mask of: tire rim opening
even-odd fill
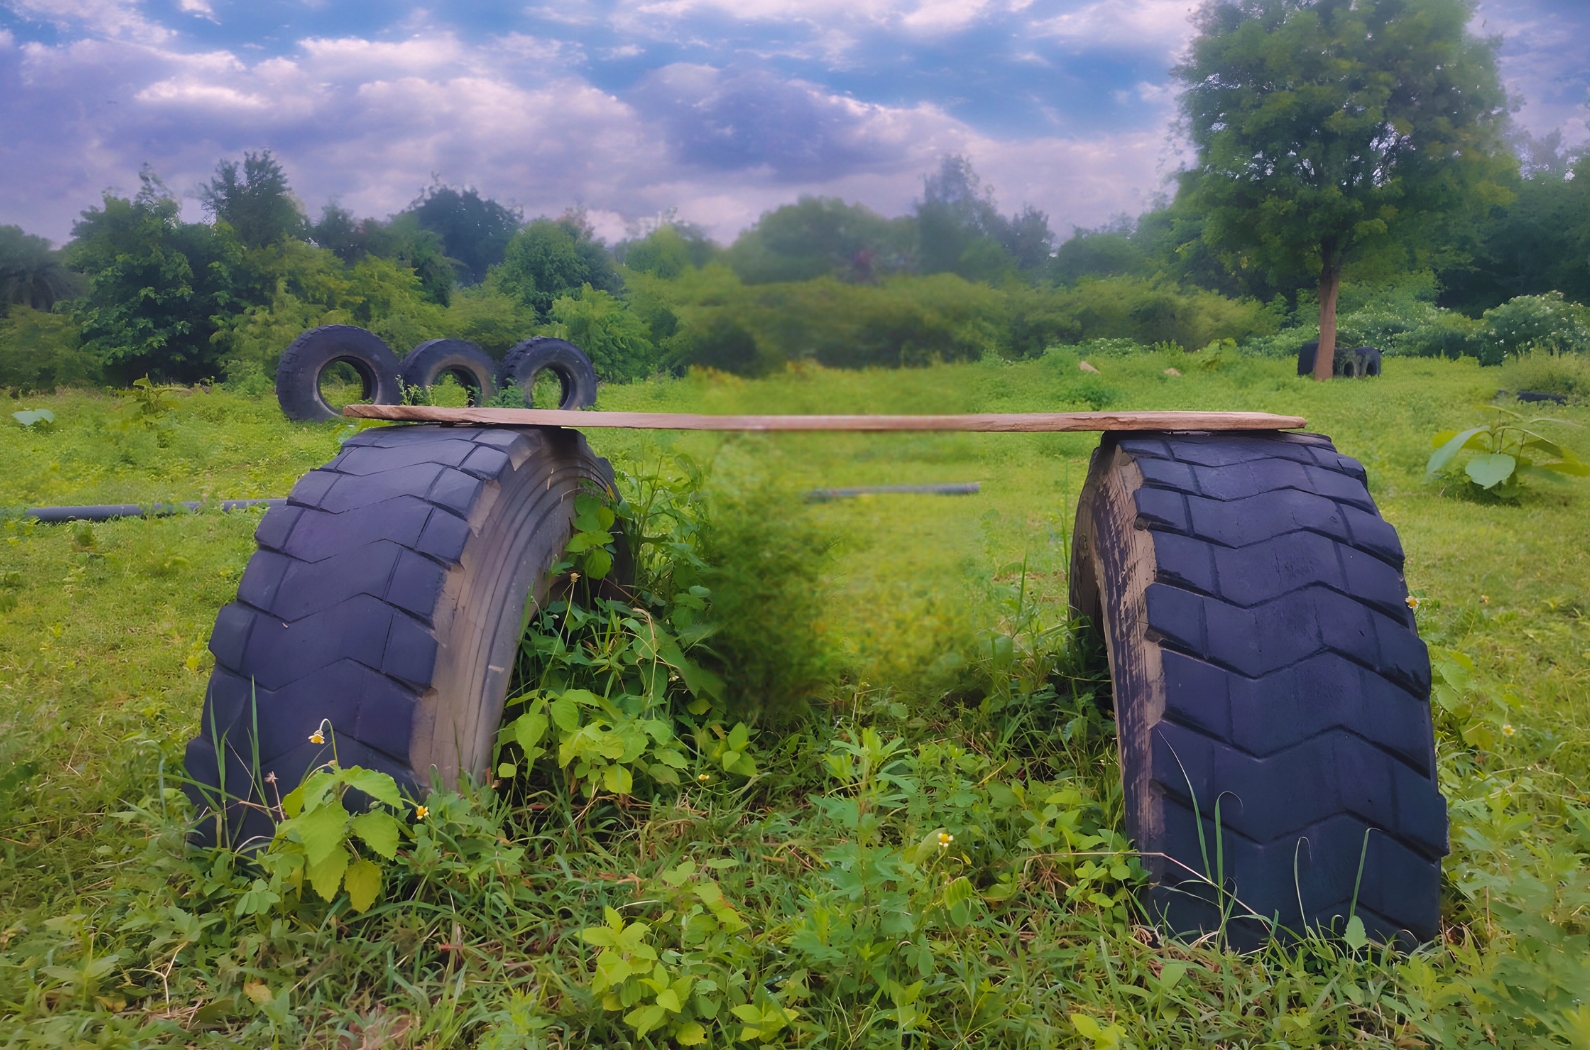
[[[574,395],[572,379],[556,368],[549,367],[540,370],[531,376],[526,386],[528,407],[539,409],[562,409],[567,408]]]
[[[355,403],[370,403],[373,399],[376,386],[375,375],[364,362],[351,358],[330,359],[317,375],[317,393],[320,400],[332,411],[339,413],[345,405]]]
[[[468,407],[479,406],[482,402],[481,391],[473,376],[460,369],[449,369],[440,373],[430,388],[430,404],[440,407]]]

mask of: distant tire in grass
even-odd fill
[[[516,386],[523,391],[525,404],[530,407],[536,378],[542,371],[550,371],[558,380],[562,388],[558,409],[573,410],[587,408],[594,404],[597,396],[597,377],[589,358],[575,345],[565,340],[549,337],[535,337],[516,344],[505,357],[500,370],[501,386],[505,389]]]
[[[526,606],[546,599],[547,575],[571,537],[575,496],[587,485],[611,487],[613,473],[576,432],[552,428],[456,428],[408,425],[369,429],[348,440],[338,457],[300,479],[285,505],[268,511],[256,533],[259,549],[249,562],[235,601],[220,610],[209,644],[216,661],[206,696],[200,733],[187,747],[188,790],[201,816],[194,838],[242,844],[271,836],[273,823],[264,808],[295,787],[307,771],[331,759],[391,773],[404,788],[420,794],[436,778],[446,785],[486,771],[517,652]],[[310,741],[324,720],[332,728],[323,745]]]
[[[1381,374],[1381,351],[1375,347],[1365,346],[1349,349],[1337,345],[1333,365],[1333,375],[1354,378],[1377,376]],[[1299,347],[1297,369],[1298,376],[1313,376],[1319,341],[1312,340]]]
[[[1296,934],[1306,927],[1344,933],[1350,912],[1377,941],[1424,942],[1439,934],[1440,859],[1448,851],[1446,809],[1435,780],[1429,661],[1408,606],[1400,542],[1369,496],[1363,469],[1318,434],[1107,434],[1094,457],[1078,509],[1071,583],[1072,607],[1102,630],[1111,669],[1129,833],[1152,876],[1145,902],[1155,918],[1179,934],[1220,930],[1238,947],[1255,948],[1269,936],[1261,916]]]
[[[402,401],[397,357],[380,337],[365,329],[347,325],[328,325],[306,331],[296,338],[283,353],[276,374],[276,390],[280,406],[287,418],[296,422],[318,422],[341,418],[341,413],[325,401],[320,389],[322,374],[334,364],[344,363],[352,367],[363,385],[360,399],[378,404],[398,404]]]
[[[1360,378],[1380,376],[1382,364],[1380,349],[1370,346],[1361,346],[1351,350],[1345,363],[1343,374],[1353,378]]]
[[[401,362],[401,376],[404,386],[428,390],[445,376],[451,375],[468,391],[472,405],[483,405],[497,393],[496,375],[497,363],[476,344],[461,339],[434,339],[419,344]]]

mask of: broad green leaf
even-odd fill
[[[1438,449],[1434,452],[1427,463],[1427,474],[1433,474],[1444,468],[1457,454],[1471,437],[1482,432],[1488,431],[1488,427],[1482,426],[1463,431],[1450,438]]]
[[[354,817],[351,822],[351,830],[375,852],[384,858],[391,859],[395,856],[399,840],[399,824],[396,818],[386,811],[377,809],[362,813]]]
[[[621,765],[614,765],[606,768],[603,773],[603,779],[604,785],[609,792],[621,795],[629,795],[633,789],[633,778],[629,769]]]
[[[1072,1013],[1069,1018],[1077,1032],[1086,1038],[1097,1039],[1101,1037],[1103,1032],[1100,1026],[1091,1018],[1086,1015],[1078,1013]]]
[[[668,988],[659,992],[655,1000],[656,1005],[676,1014],[682,1010],[682,1005],[678,996],[672,989]]]
[[[1169,991],[1180,981],[1187,971],[1188,964],[1180,962],[1168,962],[1162,968],[1158,979],[1160,990]]]
[[[1352,948],[1356,950],[1362,948],[1368,943],[1368,939],[1363,921],[1358,915],[1353,915],[1348,921],[1344,935],[1344,941]]]
[[[345,840],[348,815],[339,804],[322,806],[309,811],[293,821],[293,826],[303,846],[311,869],[322,863],[328,857],[340,850]]]
[[[1549,471],[1560,474],[1579,477],[1590,476],[1590,465],[1576,459],[1565,459],[1556,463],[1542,464],[1538,469]]]
[[[648,1032],[661,1026],[666,1020],[666,1011],[661,1007],[654,1005],[649,1005],[636,1008],[624,1016],[624,1020],[635,1029],[637,1036],[642,1037]]]
[[[1540,451],[1555,458],[1569,458],[1572,454],[1566,452],[1557,444],[1543,438],[1535,438],[1524,443],[1522,448]]]
[[[731,1013],[740,1020],[749,1024],[760,1024],[762,1020],[762,1011],[754,1005],[740,1005],[732,1008]]]
[[[674,1040],[680,1044],[688,1046],[698,1045],[706,1041],[706,1032],[702,1025],[696,1022],[688,1022],[678,1027],[673,1036]]]
[[[312,886],[321,897],[329,902],[336,894],[350,859],[348,851],[340,848],[327,855],[320,863],[310,865],[307,872]]]
[[[950,908],[969,900],[976,896],[976,890],[972,883],[963,875],[953,880],[945,887],[944,896],[944,907]]]
[[[1475,483],[1488,490],[1500,485],[1513,475],[1518,462],[1513,457],[1503,453],[1489,453],[1473,456],[1465,466],[1465,472]]]
[[[565,733],[576,733],[580,728],[580,718],[578,705],[569,696],[565,695],[552,702],[549,706],[548,710],[554,724]]]
[[[380,868],[370,860],[360,859],[351,864],[346,871],[345,883],[352,906],[356,912],[363,913],[374,903],[380,891],[382,880]]]
[[[514,739],[527,754],[540,743],[548,726],[548,721],[544,701],[538,701],[536,706],[514,721],[513,728]]]
[[[402,807],[402,797],[394,779],[387,773],[355,766],[348,769],[345,775],[345,782],[350,787],[362,792],[370,797],[395,808]]]
[[[612,555],[605,549],[598,546],[588,551],[585,558],[586,575],[591,579],[596,580],[604,579],[610,572],[613,562]]]

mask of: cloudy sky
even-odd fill
[[[1028,202],[1045,209],[1061,234],[1148,206],[1180,159],[1168,131],[1174,105],[1166,70],[1188,39],[1192,0],[504,0],[425,6],[402,0],[0,0],[0,220],[63,241],[76,215],[109,188],[131,193],[146,161],[200,214],[192,194],[221,157],[266,147],[274,150],[312,214],[333,198],[360,214],[385,215],[404,207],[433,177],[521,205],[530,216],[584,205],[608,238],[668,208],[726,241],[765,210],[805,193],[837,195],[895,215],[908,210],[926,172],[948,153],[968,154],[1008,212]],[[1523,104],[1518,120],[1537,134],[1561,127],[1569,141],[1582,142],[1590,62],[1590,3],[1580,0],[1490,0],[1475,26],[1504,36],[1504,76]]]

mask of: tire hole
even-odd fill
[[[319,374],[317,381],[319,396],[328,407],[338,412],[347,404],[371,402],[374,391],[374,378],[349,359],[339,358],[329,361]]]

